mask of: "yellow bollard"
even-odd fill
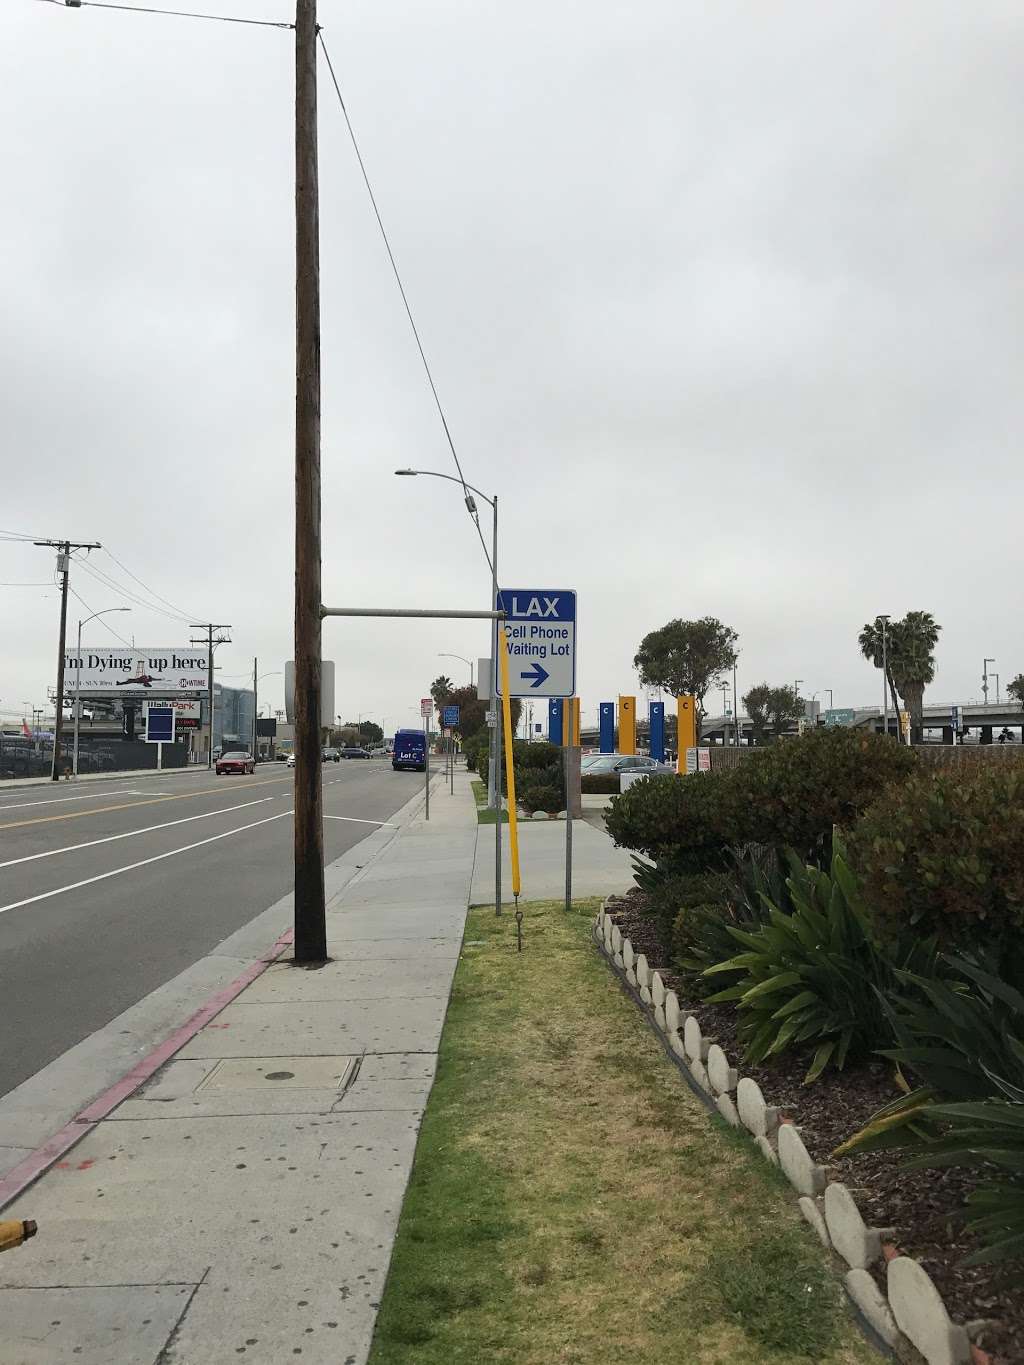
[[[37,1223],[32,1220],[8,1220],[0,1222],[0,1252],[20,1246],[27,1240],[35,1235],[37,1231]]]
[[[501,685],[506,772],[513,896],[517,900],[521,890],[515,781],[511,716],[511,699],[509,693],[509,669],[507,637],[504,622],[499,622],[498,632],[500,652]]]

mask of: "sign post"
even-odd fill
[[[421,715],[423,719],[425,746],[425,819],[429,822],[430,755],[430,721],[433,710],[433,703],[431,697],[421,698]]]
[[[157,743],[157,770],[162,771],[162,749],[164,743],[173,743],[175,732],[175,710],[172,705],[149,703],[146,709],[146,743]]]

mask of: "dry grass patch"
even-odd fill
[[[593,904],[569,916],[556,901],[524,905],[525,951],[516,955],[511,916],[498,921],[487,908],[471,911],[467,937],[483,944],[464,948],[442,1041],[438,1076],[425,1118],[373,1347],[370,1365],[465,1365],[504,1361],[520,1365],[604,1365],[641,1358],[736,1365],[814,1361],[816,1365],[848,1365],[876,1360],[840,1306],[839,1287],[785,1185],[743,1140],[709,1115],[690,1093],[587,939]]]

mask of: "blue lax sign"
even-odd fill
[[[460,705],[444,705],[442,712],[442,723],[444,727],[449,728],[458,727],[460,720]]]
[[[576,675],[576,594],[574,590],[528,589],[501,589],[497,605],[508,613],[504,625],[508,643],[511,696],[569,697],[575,695]]]

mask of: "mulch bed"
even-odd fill
[[[897,1094],[888,1063],[870,1062],[838,1072],[828,1070],[816,1084],[802,1085],[814,1048],[784,1054],[769,1064],[751,1065],[743,1062],[743,1045],[738,1035],[739,1014],[731,1004],[710,1004],[688,993],[685,983],[663,964],[671,961],[671,948],[663,942],[657,918],[645,912],[645,896],[635,889],[608,910],[621,931],[676,994],[683,1010],[696,1016],[706,1037],[718,1042],[742,1074],[758,1082],[767,1102],[780,1108],[800,1126],[801,1137],[813,1158],[849,1187],[867,1224],[894,1230],[897,1247],[919,1261],[938,1288],[954,1321],[962,1323],[985,1318],[993,1323],[977,1339],[992,1356],[993,1365],[1024,1364],[1024,1300],[1019,1271],[998,1266],[963,1267],[962,1261],[977,1245],[955,1217],[978,1180],[959,1168],[904,1170],[898,1151],[833,1158],[831,1153]],[[884,1289],[884,1272],[877,1266],[873,1272]]]

